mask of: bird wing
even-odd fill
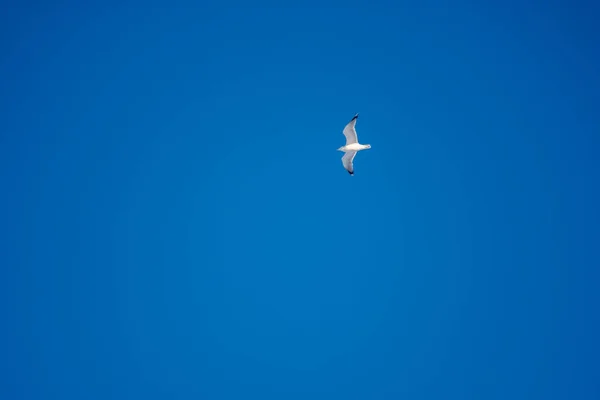
[[[356,122],[358,117],[357,113],[352,119],[345,127],[343,131],[343,133],[346,138],[346,145],[352,144],[354,143],[358,143],[357,134],[355,128]]]
[[[347,151],[349,152],[345,152],[344,156],[342,158],[342,163],[345,169],[352,175],[354,174],[353,161],[354,158],[357,153],[356,151]]]

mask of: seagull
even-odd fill
[[[354,175],[353,160],[359,150],[370,149],[371,145],[367,144],[363,145],[358,142],[357,135],[355,128],[356,123],[358,116],[358,112],[344,128],[343,133],[346,138],[346,145],[336,149],[345,153],[342,159],[342,163],[344,167],[349,173],[351,176]]]

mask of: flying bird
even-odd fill
[[[350,175],[354,175],[353,161],[358,151],[371,148],[371,145],[367,144],[363,145],[358,142],[357,135],[355,128],[356,123],[358,116],[358,112],[344,128],[343,133],[346,138],[346,145],[336,149],[345,153],[342,159],[342,163],[344,167],[349,173]]]

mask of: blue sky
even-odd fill
[[[598,285],[600,98],[598,5],[581,2],[274,2],[60,2],[7,2],[0,17],[0,396],[5,399],[504,399],[599,399],[600,393]],[[357,156],[353,178],[343,169],[337,148],[344,144],[343,127],[358,112],[358,139],[373,146]]]

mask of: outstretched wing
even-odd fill
[[[345,127],[343,131],[343,133],[346,138],[346,145],[352,144],[354,143],[358,143],[357,134],[355,128],[356,122],[358,117],[357,113],[352,119]]]
[[[345,169],[352,175],[354,174],[353,161],[354,158],[357,152],[355,151],[347,151],[349,152],[345,152],[344,156],[342,158],[342,163]]]

